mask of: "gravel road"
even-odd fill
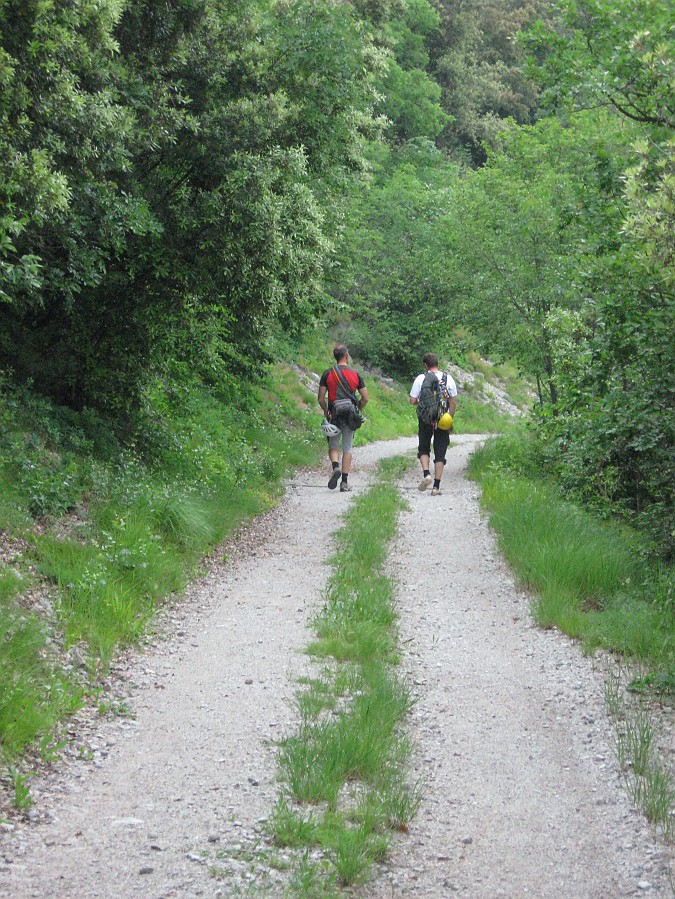
[[[366,486],[380,457],[413,451],[414,440],[405,439],[356,449],[351,495],[326,490],[327,470],[299,472],[287,487],[282,504],[252,524],[227,550],[229,561],[214,563],[181,602],[160,615],[156,634],[141,651],[118,661],[103,699],[133,714],[101,718],[92,709],[80,711],[71,724],[71,742],[60,762],[31,781],[32,820],[0,825],[0,896],[104,899],[255,895],[283,896],[285,875],[276,867],[253,862],[257,849],[268,853],[261,827],[278,798],[274,741],[295,729],[294,683],[312,664],[301,652],[309,640],[308,618],[321,604],[332,537],[351,498]],[[478,510],[478,488],[463,477],[467,458],[479,437],[457,437],[449,455],[441,497],[417,492],[418,471],[411,471],[400,485],[409,502],[392,554],[406,667],[417,698],[408,726],[415,745],[414,776],[424,784],[424,800],[407,834],[396,836],[390,858],[372,881],[352,894],[366,899],[521,896],[568,899],[614,899],[625,896],[672,896],[672,852],[629,804],[613,754],[613,732],[604,706],[602,668],[562,635],[533,627],[526,597],[515,585]],[[438,536],[438,563],[425,559],[429,533]]]

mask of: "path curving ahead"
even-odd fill
[[[128,703],[135,716],[101,719],[83,710],[72,723],[73,744],[63,764],[31,783],[34,822],[0,826],[0,896],[66,899],[245,895],[252,848],[265,848],[260,827],[278,798],[274,741],[295,729],[294,680],[312,665],[301,652],[310,638],[308,619],[321,603],[332,537],[351,498],[365,487],[379,458],[414,450],[414,440],[406,439],[356,449],[351,495],[326,490],[327,471],[300,472],[288,486],[281,506],[254,523],[228,553],[233,560],[215,567],[189,591],[185,602],[164,614],[155,640],[141,653],[120,662],[108,701]],[[418,472],[412,470],[401,485],[409,502],[392,555],[406,668],[418,698],[408,725],[416,748],[413,774],[425,784],[425,797],[408,833],[396,837],[391,856],[375,880],[355,892],[364,899],[525,896],[547,899],[613,899],[624,896],[671,896],[667,854],[641,816],[630,808],[613,755],[613,734],[604,709],[602,675],[568,638],[532,626],[526,596],[516,590],[478,508],[478,488],[464,477],[467,457],[479,438],[458,436],[450,453],[441,497],[417,492]],[[284,879],[267,847],[266,895],[283,897]],[[431,563],[425,555],[429,532],[438,535],[439,560]]]

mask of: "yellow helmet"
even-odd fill
[[[442,415],[437,424],[438,427],[443,430],[448,430],[452,427],[453,421],[452,416],[447,412]]]

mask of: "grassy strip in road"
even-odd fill
[[[292,881],[291,896],[336,896],[339,887],[363,881],[374,861],[385,856],[392,830],[405,828],[419,805],[419,790],[407,783],[410,748],[400,723],[412,704],[407,686],[396,670],[397,656],[396,615],[393,604],[394,585],[384,572],[389,545],[396,532],[398,511],[405,505],[392,483],[410,462],[398,459],[381,464],[379,483],[353,501],[337,537],[337,550],[332,560],[333,572],[326,591],[326,603],[315,619],[317,638],[308,651],[325,662],[320,675],[306,682],[296,697],[301,722],[298,733],[282,742],[279,758],[283,791],[268,827],[277,844],[304,853]],[[319,849],[322,860],[309,861],[309,851]]]

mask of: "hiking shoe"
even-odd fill
[[[348,482],[343,481],[340,486],[340,492],[350,492],[352,488],[351,487],[348,483]]]
[[[431,492],[431,496],[435,496],[440,495],[442,491],[441,492],[440,488],[434,487]]]
[[[418,490],[421,492],[425,491],[433,481],[432,474],[427,474],[429,475],[424,476],[422,480],[419,485]]]
[[[334,469],[332,473],[328,482],[328,488],[332,490],[336,488],[339,480],[341,476],[341,471],[339,467]]]

